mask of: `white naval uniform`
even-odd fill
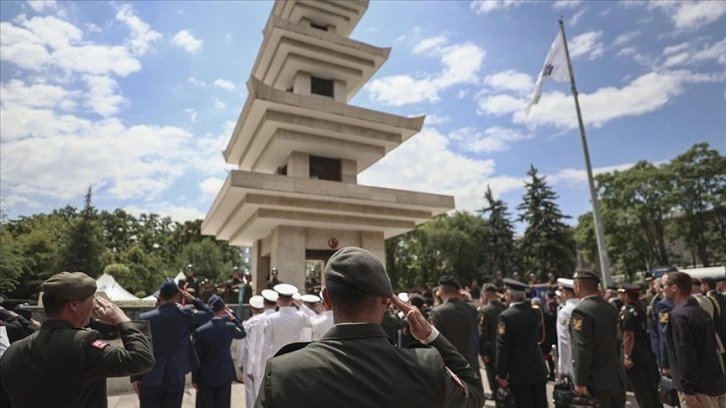
[[[319,340],[333,327],[334,323],[333,314],[332,310],[326,310],[321,314],[319,318],[313,321],[312,330],[312,340],[315,341]]]
[[[556,327],[557,333],[558,360],[557,365],[558,374],[572,376],[573,374],[573,367],[570,328],[570,320],[573,309],[579,304],[580,299],[576,298],[572,298],[567,300],[562,308],[557,312],[557,323]]]
[[[305,341],[309,341],[312,324],[311,320],[302,312],[293,306],[280,307],[278,311],[267,316],[265,320],[263,341],[260,362],[261,374],[263,373],[267,360],[272,357],[284,346],[291,343]]]
[[[264,368],[260,368],[260,349],[263,339],[263,327],[266,317],[276,311],[273,309],[266,309],[261,313],[251,317],[243,323],[246,334],[245,338],[240,341],[238,345],[238,354],[237,361],[243,372],[246,396],[246,407],[252,407],[257,395],[260,375]],[[253,379],[250,379],[248,375],[252,375]]]

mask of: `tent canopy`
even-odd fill
[[[139,298],[130,293],[119,284],[111,275],[104,273],[96,280],[97,286],[97,292],[104,292],[108,296],[111,301],[138,301]]]

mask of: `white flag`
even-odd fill
[[[537,104],[541,96],[543,83],[546,80],[551,78],[559,82],[565,82],[569,81],[569,77],[565,52],[565,48],[562,33],[563,32],[559,31],[548,53],[544,65],[538,77],[532,97],[525,109],[526,114],[529,114],[531,106]]]

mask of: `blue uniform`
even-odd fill
[[[236,374],[230,348],[233,339],[243,339],[246,335],[242,322],[236,318],[234,323],[222,318],[215,317],[196,330],[195,348],[202,366],[193,372],[192,380],[197,386],[197,393],[196,408],[222,408],[230,406],[231,383],[236,379]]]
[[[656,356],[657,356],[658,364],[661,369],[669,369],[670,367],[667,350],[668,349],[666,331],[667,324],[669,320],[669,315],[674,305],[669,300],[664,299],[659,301],[656,305],[655,317],[658,319],[658,344]]]
[[[154,368],[148,373],[132,378],[132,381],[141,380],[140,408],[172,407],[177,408],[181,406],[183,396],[186,374],[199,367],[199,361],[191,341],[192,331],[212,318],[212,312],[200,299],[194,299],[194,308],[181,306],[175,303],[167,303],[154,310],[140,314],[140,319],[150,321],[155,362]]]

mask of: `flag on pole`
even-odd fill
[[[565,47],[562,32],[558,30],[558,33],[550,48],[542,69],[538,77],[532,97],[525,109],[526,114],[529,114],[531,106],[538,103],[542,93],[542,87],[544,81],[551,78],[559,82],[565,82],[569,81],[569,76],[565,51]]]

